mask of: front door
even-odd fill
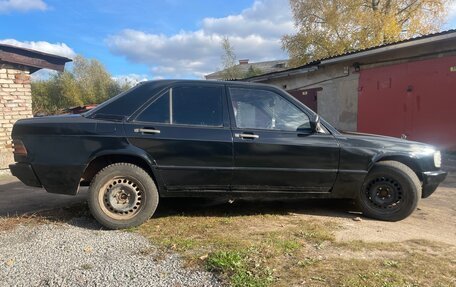
[[[230,87],[229,90],[231,106],[230,111],[232,119],[232,131],[234,139],[234,153],[233,190],[282,191],[315,192],[329,192],[334,183],[338,171],[339,155],[339,146],[335,138],[327,131],[323,133],[315,133],[311,130],[309,116],[304,110],[278,91],[253,88]]]
[[[124,126],[130,143],[146,151],[155,162],[167,191],[200,190],[228,190],[231,178],[232,158],[232,139],[228,119],[224,89],[224,85],[220,84],[207,85],[190,85],[173,87],[154,98],[150,104],[131,121]]]

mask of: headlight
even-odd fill
[[[440,168],[441,166],[441,153],[440,151],[436,151],[434,154],[434,164],[436,168]]]

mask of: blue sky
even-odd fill
[[[258,61],[286,58],[286,54],[280,49],[280,36],[294,31],[288,0],[160,0],[139,1],[134,0],[0,0],[0,41],[4,41],[70,57],[78,54],[101,61],[114,76],[149,79],[166,77],[199,78],[220,68],[220,58],[221,54],[220,41],[223,36],[229,36],[238,57]],[[451,16],[444,29],[456,28],[456,0],[451,0],[455,3],[449,8]]]

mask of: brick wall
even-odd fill
[[[0,172],[4,171],[13,160],[11,144],[11,133],[13,124],[19,119],[23,118],[32,117],[32,107],[31,88],[29,71],[25,68],[13,65],[5,64],[0,62]]]

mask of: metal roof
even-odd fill
[[[236,66],[240,73],[244,74],[248,72],[251,66],[252,68],[261,70],[265,74],[286,70],[288,67],[288,60],[275,60],[273,61],[254,62],[250,63],[238,64]],[[226,70],[222,70],[204,76],[207,80],[213,79],[223,79],[224,74],[222,73]]]
[[[428,43],[454,38],[456,38],[456,29],[448,30],[424,35],[410,38],[394,42],[382,44],[377,46],[351,51],[341,54],[315,60],[298,67],[293,68],[282,71],[265,74],[245,79],[247,81],[253,81],[265,78],[273,78],[285,76],[318,69],[318,66],[330,64],[377,54],[398,49],[421,45]]]
[[[44,68],[51,69],[59,71],[63,71],[66,62],[72,61],[71,59],[64,57],[56,55],[30,49],[7,44],[0,44],[0,62],[5,62],[13,64],[20,65],[28,67],[32,73],[40,69]]]

